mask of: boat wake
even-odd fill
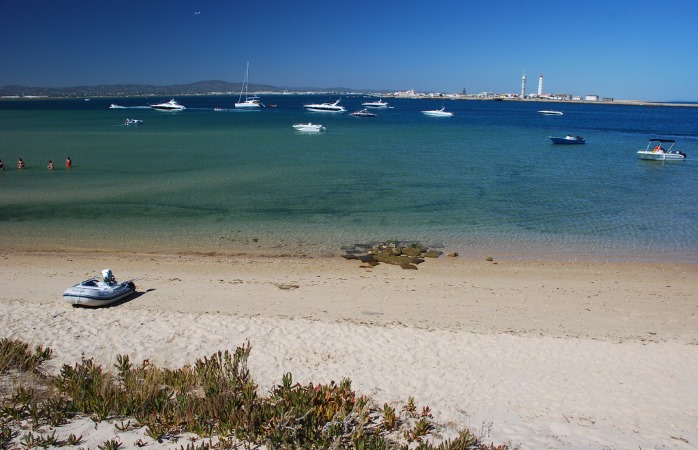
[[[109,108],[110,109],[150,109],[150,106],[122,106],[114,104],[111,104]]]

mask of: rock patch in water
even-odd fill
[[[356,244],[352,246],[342,246],[341,249],[345,252],[341,256],[346,259],[351,260],[358,260],[363,263],[361,267],[369,268],[382,263],[398,265],[404,269],[412,270],[416,270],[418,265],[425,261],[425,258],[436,258],[442,255],[443,252],[429,249],[428,247],[418,242],[405,242],[394,241],[390,242],[383,242],[371,244]]]

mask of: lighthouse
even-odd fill
[[[526,80],[527,78],[524,70],[522,75],[521,82],[521,97],[519,98],[524,99],[525,97]]]
[[[541,73],[539,77],[538,92],[538,96],[542,96],[543,92],[543,76]]]

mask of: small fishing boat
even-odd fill
[[[135,293],[136,287],[132,280],[124,282],[117,282],[110,269],[103,269],[101,279],[95,277],[84,281],[69,288],[64,292],[63,297],[64,301],[74,305],[96,307],[105,306],[113,303]]]
[[[363,109],[352,113],[351,114],[351,115],[359,117],[377,117],[377,114],[370,111],[366,108]]]
[[[585,143],[585,139],[580,136],[576,136],[568,135],[563,138],[550,136],[549,137],[553,144],[564,144],[568,145],[583,144]]]
[[[673,161],[682,161],[686,159],[686,154],[678,150],[672,150],[676,140],[670,139],[656,138],[652,138],[645,149],[642,149],[637,152],[643,160],[653,160],[664,161],[668,160]],[[665,148],[663,144],[670,144],[669,148]]]
[[[310,123],[304,124],[294,124],[292,127],[298,131],[307,132],[319,132],[324,131],[327,129],[325,127],[320,124],[313,124],[309,122]]]
[[[550,110],[542,110],[538,111],[538,113],[543,115],[562,116],[564,113],[560,111]]]
[[[139,125],[143,123],[143,120],[139,119],[131,119],[127,118],[124,123],[124,125],[128,126],[133,125]]]
[[[442,109],[434,110],[429,110],[421,111],[423,114],[432,117],[450,117],[454,115],[454,113],[445,111],[445,107],[440,108]]]

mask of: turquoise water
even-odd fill
[[[292,254],[337,253],[340,245],[389,239],[417,240],[466,255],[488,254],[533,257],[698,261],[698,108],[509,102],[388,99],[393,109],[377,110],[378,118],[358,118],[345,114],[304,112],[303,103],[331,100],[325,96],[265,96],[262,100],[279,106],[259,111],[213,111],[214,107],[231,108],[237,97],[179,97],[188,109],[174,114],[141,108],[169,98],[0,101],[0,155],[7,169],[0,176],[0,226],[5,248],[169,252],[200,252]],[[651,137],[672,137],[689,158],[680,163],[641,162],[635,153]],[[582,134],[588,141],[584,146],[553,146],[547,135]],[[325,125],[327,132],[317,135],[294,132],[291,124],[310,121]],[[443,106],[457,114],[451,118],[428,118],[419,111]],[[363,97],[344,97],[342,103],[350,111],[358,109]],[[539,108],[564,110],[564,117],[538,115]],[[142,126],[122,126],[126,117],[145,120]],[[28,164],[22,172],[15,168],[19,156]],[[56,162],[57,171],[46,170],[49,158]],[[74,160],[70,171],[63,164],[68,155]],[[129,109],[108,109],[113,102]]]

